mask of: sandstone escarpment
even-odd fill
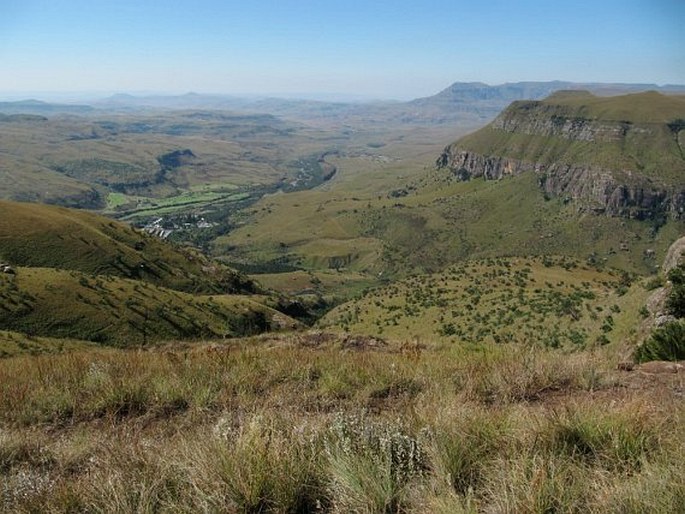
[[[548,165],[541,163],[533,163],[500,156],[485,156],[456,148],[447,148],[437,161],[438,167],[449,169],[458,180],[469,180],[473,178],[482,178],[488,180],[496,180],[526,172],[533,172],[539,175],[538,183],[545,194],[563,197],[567,201],[574,200],[580,210],[610,215],[643,219],[653,219],[665,215],[679,219],[685,211],[685,191],[681,190],[663,188],[653,185],[647,180],[633,180],[629,183],[621,183],[610,170],[560,163]]]
[[[436,162],[438,168],[448,170],[456,180],[484,179],[498,180],[508,176],[529,172],[537,174],[539,187],[546,195],[562,197],[566,202],[573,202],[581,210],[614,216],[648,219],[685,218],[685,164],[680,147],[680,138],[684,124],[650,119],[630,119],[630,106],[618,112],[626,118],[618,120],[616,114],[602,116],[613,104],[603,99],[602,110],[582,105],[582,101],[592,102],[597,97],[576,94],[581,104],[547,102],[515,102],[484,129],[447,147]]]
[[[493,121],[492,128],[506,132],[530,135],[543,135],[547,137],[558,137],[575,141],[598,141],[607,142],[624,140],[629,132],[636,133],[648,133],[651,129],[647,126],[635,126],[632,122],[624,120],[614,121],[605,121],[589,119],[579,116],[565,116],[558,113],[557,109],[536,107],[541,102],[520,102],[517,109],[506,110]],[[522,109],[527,116],[520,116]]]

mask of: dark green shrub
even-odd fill
[[[685,359],[685,321],[680,320],[663,325],[655,330],[647,341],[637,348],[634,356],[636,361],[640,363],[649,361],[660,360],[676,361]]]
[[[669,313],[679,318],[685,318],[685,286],[674,286],[666,301],[666,307]]]
[[[602,346],[608,344],[609,344],[610,341],[605,334],[602,334],[598,336],[596,340],[596,344]]]
[[[666,307],[669,313],[679,318],[685,317],[685,265],[681,265],[669,271],[668,278],[672,285],[669,295],[666,301]]]

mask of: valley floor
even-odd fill
[[[573,352],[509,344],[479,346],[398,344],[371,337],[308,332],[229,341],[224,344],[172,344],[148,350],[78,350],[58,355],[0,359],[0,510],[11,512],[676,512],[685,504],[684,375],[678,365],[649,365],[629,371],[618,370],[617,348],[602,347]]]

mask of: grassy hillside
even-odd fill
[[[0,327],[30,336],[54,339],[35,344],[21,343],[38,352],[49,346],[58,347],[57,339],[78,339],[114,345],[127,346],[173,338],[186,339],[230,337],[295,326],[296,322],[266,305],[279,307],[279,298],[254,295],[261,287],[243,275],[190,249],[179,247],[145,234],[126,225],[89,212],[52,206],[0,201],[0,262],[11,264],[14,273],[0,274]],[[7,354],[15,353],[17,345],[8,343]]]
[[[95,214],[47,206],[0,202],[0,262],[13,265],[0,276],[0,512],[425,513],[680,512],[685,501],[683,366],[676,363],[637,364],[626,361],[657,315],[654,298],[663,277],[640,277],[657,270],[672,241],[685,232],[683,220],[643,221],[582,213],[563,198],[544,195],[533,172],[500,180],[459,182],[432,165],[454,128],[356,133],[346,126],[347,150],[321,157],[311,150],[340,140],[311,132],[296,149],[280,149],[294,134],[274,130],[274,120],[175,113],[155,122],[124,117],[114,126],[97,124],[91,138],[74,139],[60,173],[71,180],[94,181],[107,190],[110,213],[123,207],[131,217],[171,213],[182,217],[233,195],[272,193],[253,203],[235,199],[243,210],[217,208],[211,221],[219,230],[201,238],[225,264],[235,265],[281,295],[225,294],[255,291],[254,283],[223,265]],[[103,183],[121,172],[126,180],[146,180],[141,154],[168,168],[159,188],[118,191]],[[242,154],[239,163],[258,162],[266,168],[264,176],[245,167],[242,186],[222,167],[247,147],[231,145],[241,138],[269,153]],[[293,152],[300,155],[280,192],[268,185]],[[284,312],[305,319],[347,297],[308,331]],[[336,171],[328,181],[309,181],[302,173],[317,167]],[[575,109],[583,94],[563,94],[554,109]],[[583,117],[614,112],[599,101]],[[168,137],[183,137],[184,145],[161,151]],[[45,151],[64,158],[61,139]],[[225,155],[208,139],[208,134],[227,146]],[[101,153],[96,161],[76,148]]]
[[[86,212],[46,205],[0,201],[0,260],[16,266],[45,267],[73,270],[96,275],[109,275],[143,280],[166,287],[192,292],[225,293],[254,291],[256,287],[252,282],[220,264],[212,263],[198,253],[177,247],[133,229],[128,225]]]
[[[268,195],[236,217],[235,229],[214,241],[214,254],[225,257],[229,261],[266,265],[259,271],[268,272],[279,263],[286,263],[308,269],[350,269],[355,271],[382,270],[374,266],[382,252],[382,241],[362,234],[357,219],[364,216],[370,207],[387,203],[387,194],[424,174],[424,165],[432,160],[441,143],[435,143],[449,137],[453,129],[445,128],[416,132],[409,132],[396,137],[379,148],[370,147],[327,159],[339,169],[331,181],[312,190],[283,194]]]
[[[29,201],[51,203],[57,203],[67,206],[94,208],[101,205],[100,195],[93,187],[68,177],[42,166],[27,165],[24,159],[18,159],[11,162],[4,158],[0,164],[0,198],[21,201]],[[37,188],[38,183],[41,187]]]
[[[261,272],[334,270],[364,274],[377,282],[415,272],[433,272],[458,261],[507,255],[566,255],[597,264],[643,273],[654,273],[669,244],[685,230],[685,225],[676,212],[666,215],[658,192],[648,199],[649,205],[640,205],[640,195],[660,185],[675,199],[683,181],[685,161],[680,153],[685,133],[677,120],[685,117],[683,96],[666,96],[653,92],[613,97],[596,97],[583,91],[559,92],[546,100],[516,102],[499,117],[503,128],[495,128],[496,122],[451,145],[495,158],[501,155],[544,166],[554,163],[588,165],[613,170],[616,193],[631,198],[625,211],[645,214],[643,222],[631,217],[595,216],[590,208],[582,211],[573,199],[589,192],[603,194],[602,173],[596,174],[590,186],[571,179],[566,196],[545,193],[540,184],[542,174],[524,173],[498,181],[457,182],[450,170],[432,170],[443,133],[434,132],[432,140],[408,135],[360,155],[343,154],[331,159],[339,171],[333,181],[312,191],[267,196],[237,218],[236,228],[214,240],[214,252],[228,261],[262,266]],[[585,202],[594,206],[595,197]]]
[[[376,282],[373,278],[361,273],[337,270],[322,270],[320,271],[298,271],[275,273],[261,273],[252,276],[265,288],[297,298],[313,301],[322,299],[328,303],[336,303],[341,300],[357,295],[367,288],[373,286]]]
[[[259,297],[223,296],[199,296],[158,287],[150,283],[108,276],[91,276],[79,272],[44,268],[21,268],[16,268],[16,274],[0,274],[0,327],[33,336],[87,340],[111,345],[130,346],[166,339],[188,339],[230,337],[295,326],[297,322],[259,303]]]
[[[597,96],[584,91],[558,91],[540,102],[545,105],[558,108],[560,113],[570,117],[574,116],[594,120],[621,121],[637,124],[642,123],[667,123],[679,118],[685,117],[685,95],[668,95],[653,91],[613,96]]]
[[[635,327],[638,313],[648,293],[643,288],[635,287],[629,293],[630,276],[588,268],[572,259],[545,257],[536,259],[515,259],[499,258],[483,261],[470,261],[431,275],[418,275],[372,291],[360,298],[337,307],[319,322],[322,327],[340,329],[359,334],[370,334],[408,340],[415,338],[425,341],[440,341],[478,346],[488,343],[519,343],[529,346],[579,348],[606,344],[612,341],[623,342]]]
[[[299,171],[295,165],[298,158],[327,150],[350,138],[340,131],[313,130],[299,123],[290,122],[265,114],[241,114],[219,111],[180,111],[129,114],[100,112],[88,117],[53,115],[48,117],[28,116],[7,116],[0,118],[0,152],[3,156],[0,168],[0,198],[24,201],[39,201],[95,209],[111,208],[110,194],[124,195],[129,199],[118,207],[124,211],[137,208],[139,202],[175,196],[209,187],[215,191],[248,190],[295,179]]]
[[[308,270],[336,269],[364,273],[374,281],[419,271],[432,272],[453,263],[469,259],[514,255],[566,255],[596,263],[643,273],[653,272],[670,244],[685,228],[682,221],[671,220],[657,230],[653,223],[578,213],[576,208],[559,198],[546,197],[539,187],[534,174],[524,174],[499,181],[448,182],[445,171],[426,170],[418,158],[381,163],[358,159],[337,159],[339,176],[327,189],[266,197],[247,213],[239,228],[216,240],[214,252],[232,259],[269,266],[285,263]]]
[[[0,330],[0,358],[14,357],[19,356],[66,353],[76,351],[93,351],[102,349],[97,343],[75,339],[55,338],[48,337],[30,336],[22,333],[4,330]]]

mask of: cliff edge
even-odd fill
[[[545,194],[563,197],[565,201],[574,201],[580,210],[613,216],[658,220],[668,218],[678,219],[685,216],[685,96],[668,96],[654,92],[608,97],[598,97],[583,91],[565,91],[554,94],[542,101],[518,101],[513,103],[486,127],[446,147],[436,162],[438,169],[447,169],[456,180],[468,180],[481,177],[487,180],[498,180],[510,175],[530,172],[538,174],[538,184]]]

